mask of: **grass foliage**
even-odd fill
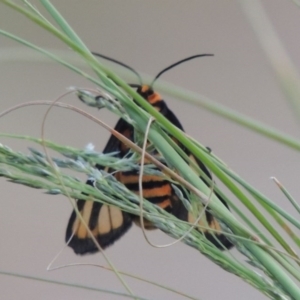
[[[295,232],[295,228],[300,229],[300,222],[237,175],[204,147],[186,135],[167,120],[129,86],[116,74],[99,62],[49,1],[41,0],[42,4],[54,21],[54,25],[25,0],[26,6],[16,4],[9,0],[0,0],[0,5],[7,5],[57,37],[81,57],[84,62],[94,72],[92,76],[60,57],[1,29],[0,33],[45,55],[94,83],[99,92],[104,96],[96,99],[93,93],[83,90],[76,90],[86,104],[99,108],[105,108],[122,117],[145,136],[150,117],[156,119],[147,133],[149,142],[162,154],[169,168],[159,172],[152,166],[160,164],[153,158],[152,165],[145,165],[143,172],[150,174],[159,174],[191,191],[191,198],[185,205],[198,201],[207,206],[223,225],[224,231],[247,260],[247,264],[233,256],[229,251],[220,251],[195,229],[189,231],[190,225],[178,219],[144,199],[142,211],[144,217],[152,222],[159,228],[174,238],[178,239],[185,235],[183,242],[197,250],[224,269],[240,277],[272,299],[300,299],[300,289],[298,285],[300,280],[299,258],[292,248],[299,247],[300,240]],[[102,170],[96,170],[93,166],[97,164],[119,170],[140,169],[139,163],[142,151],[137,145],[131,144],[134,155],[120,160],[115,158],[110,154],[95,152],[90,146],[83,150],[76,149],[37,138],[0,133],[0,136],[4,136],[36,143],[57,153],[57,157],[52,158],[36,149],[30,148],[30,154],[19,153],[4,145],[0,144],[0,175],[15,183],[42,190],[53,195],[61,194],[73,199],[77,198],[96,201],[117,206],[123,210],[136,215],[141,215],[140,197],[131,192],[111,175]],[[277,131],[218,105],[218,109],[202,97],[167,84],[159,84],[161,89],[175,97],[198,103],[210,110],[291,147],[300,150],[300,142]],[[228,198],[225,192],[215,187],[215,191],[223,195],[230,207],[229,212],[199,177],[200,170],[192,171],[198,166],[190,167],[192,163],[168,137],[166,133],[176,138],[196,157],[204,163],[219,180],[221,180],[234,197]],[[78,180],[75,175],[69,175],[66,169],[95,178],[95,188]],[[285,230],[286,235],[279,234],[272,224],[273,219]],[[299,213],[299,208],[288,192],[284,191]],[[237,206],[238,201],[246,208],[247,214],[243,213]],[[127,142],[125,137],[117,136]],[[191,204],[190,209],[196,209]]]

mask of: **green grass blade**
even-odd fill
[[[247,247],[255,256],[260,262],[261,264],[265,266],[268,271],[281,284],[283,288],[293,299],[298,300],[300,299],[300,295],[299,288],[287,274],[281,269],[279,264],[262,249],[256,245],[252,243],[248,243]]]
[[[65,286],[82,289],[109,294],[115,295],[128,298],[142,300],[150,300],[143,297],[135,296],[106,289],[102,289],[83,285],[79,284],[52,280],[35,276],[26,275],[13,272],[4,271],[0,271],[1,276],[2,275],[9,276],[20,278],[37,281],[52,284]]]
[[[85,51],[85,52],[90,53],[90,51],[83,42],[80,38],[69,25],[66,21],[53,5],[52,5],[50,1],[46,0],[40,0],[41,3],[46,9],[54,19],[59,26],[68,37],[75,43]]]
[[[260,0],[242,0],[240,3],[246,16],[256,35],[262,48],[263,49],[270,64],[273,69],[279,84],[289,103],[293,112],[300,121],[300,76],[294,64],[288,54],[275,29],[262,4]]]
[[[284,186],[274,177],[270,178],[274,181],[283,193],[294,207],[299,214],[300,212],[300,206],[297,202]]]

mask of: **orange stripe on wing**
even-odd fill
[[[155,188],[147,189],[143,189],[143,196],[144,198],[159,197],[164,196],[171,195],[172,190],[170,185],[168,184],[163,185],[165,186]],[[151,199],[148,200],[151,201]]]

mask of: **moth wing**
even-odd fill
[[[131,227],[132,221],[131,216],[114,206],[110,206],[97,202],[92,201],[78,200],[77,203],[78,208],[84,220],[99,244],[103,249],[111,245],[123,235]],[[66,242],[69,241],[69,245],[74,251],[77,254],[93,253],[99,250],[90,236],[84,223],[80,221],[75,211],[73,211],[69,221],[66,233]]]
[[[223,246],[229,250],[233,245],[222,232],[221,226],[218,220],[217,220],[207,209],[200,220],[199,219],[198,226],[199,224],[198,230],[202,232],[210,242],[212,242],[217,248],[223,249]],[[173,190],[172,201],[172,213],[178,218],[182,220],[187,221],[190,223],[194,223],[197,218],[190,213],[183,204],[181,200],[177,197]],[[165,105],[161,111],[166,118],[177,127],[183,131],[184,130],[180,122],[174,113]],[[205,174],[211,179],[213,179],[209,171],[203,163],[199,160],[193,156],[181,145],[180,145],[183,149],[198,165]],[[219,194],[215,193],[222,203],[228,208],[228,206],[226,202]],[[200,177],[208,186],[208,183],[200,176]],[[210,232],[209,228],[213,229]]]
[[[126,146],[118,139],[113,135],[111,135],[103,151],[103,153],[110,153],[115,151],[119,151],[120,152],[114,156],[118,157],[122,157],[127,153],[124,153],[128,150],[127,146],[125,150],[123,147]],[[131,125],[121,118],[120,118],[117,123],[114,129],[116,131],[122,134],[128,138],[128,139],[133,140],[133,126]]]
[[[74,209],[71,215],[67,227],[65,239],[68,244],[74,251],[77,254],[93,253],[98,251],[98,250],[86,227],[86,224],[101,247],[105,248],[112,244],[124,234],[125,234],[132,224],[132,219],[131,215],[114,206],[110,206],[90,200],[79,200],[77,202],[77,207],[85,223],[81,222]],[[122,157],[127,153],[128,148],[118,140],[115,136],[111,135],[102,153],[108,153],[117,151],[114,157]],[[114,129],[119,132],[132,139],[133,130],[132,126],[122,119],[119,119]],[[86,183],[93,186],[93,182],[89,180]],[[101,165],[96,165],[96,168],[103,169]]]
[[[197,224],[196,229],[203,234],[204,234],[207,239],[218,248],[222,250],[225,248],[230,249],[233,245],[227,238],[223,233],[223,231],[219,222],[207,209],[204,213],[200,211],[198,212],[203,214]],[[182,202],[174,192],[171,198],[172,206],[172,214],[182,221],[186,221],[192,224],[194,224],[198,216],[196,216],[187,210],[187,209]]]

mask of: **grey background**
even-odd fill
[[[104,1],[52,0],[55,5],[87,45],[92,49],[120,60],[140,71],[154,76],[163,68],[180,59],[198,53],[214,53],[215,57],[195,60],[172,70],[164,75],[163,79],[204,95],[211,99],[292,135],[299,137],[299,127],[258,42],[238,2],[234,1]],[[65,198],[45,195],[40,191],[14,185],[0,179],[0,269],[52,279],[77,283],[125,292],[113,273],[94,267],[72,267],[50,272],[46,272],[46,267],[63,246],[65,229],[71,210],[70,204]],[[165,97],[166,101],[182,122],[186,131],[202,143],[208,146],[234,170],[261,191],[293,213],[290,205],[270,180],[269,176],[277,176],[297,198],[299,194],[299,155],[295,151],[268,140],[219,117],[190,105]],[[149,246],[142,236],[141,230],[135,227],[105,252],[119,269],[173,287],[201,299],[267,299],[264,296],[238,278],[220,269],[196,251],[183,244],[164,249],[156,249]],[[18,103],[34,100],[53,100],[70,86],[93,86],[61,66],[47,63],[29,63],[17,61],[0,64],[0,111]],[[60,143],[82,148],[89,142],[93,142],[98,150],[103,148],[109,136],[102,128],[69,111],[54,108],[47,121],[46,137]],[[120,299],[121,297],[0,275],[1,299]],[[294,63],[299,70],[300,59],[299,44],[300,9],[291,1],[262,1],[265,8]],[[1,4],[0,9],[0,27],[45,47],[65,49],[64,45],[20,15]],[[27,107],[0,119],[1,132],[6,132],[39,136],[46,107]],[[138,281],[126,277],[128,283],[136,294],[151,299],[183,299],[182,297]],[[77,262],[107,265],[101,254],[78,257],[69,249],[65,249],[54,266]],[[87,108],[71,95],[66,101],[89,111],[113,126],[117,119],[105,110],[98,111]],[[172,240],[159,231],[149,232],[150,240],[161,244]],[[26,143],[3,138],[1,142],[10,145],[15,149],[26,150]],[[21,46],[0,35],[0,50]],[[240,256],[233,249],[232,254]]]

